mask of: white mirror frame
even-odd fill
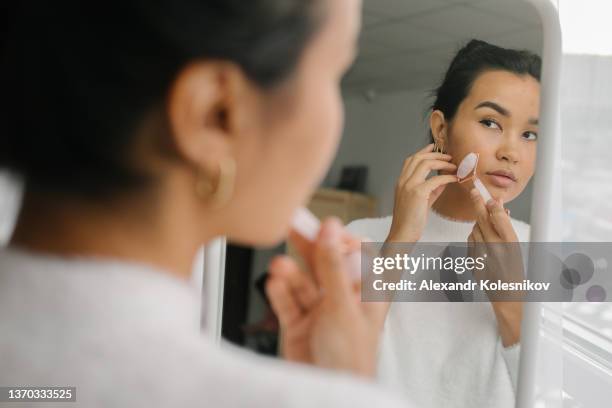
[[[543,33],[543,62],[541,78],[540,114],[539,133],[544,136],[538,140],[537,158],[531,209],[531,221],[530,242],[561,242],[561,197],[560,162],[561,158],[560,93],[560,84],[562,52],[562,40],[560,22],[557,9],[551,0],[527,0],[539,12]],[[528,301],[525,305],[521,331],[521,348],[516,408],[531,408],[535,405],[537,364],[540,355],[538,349],[541,323],[542,303]],[[528,273],[531,279],[537,280],[542,270],[533,266],[539,264],[539,260],[529,256]],[[558,390],[559,396],[562,390]]]
[[[561,146],[559,97],[560,73],[562,52],[560,23],[557,9],[551,0],[525,0],[535,7],[540,16],[543,33],[543,62],[541,80],[540,133],[545,136],[538,140],[538,150],[531,211],[531,230],[530,241],[535,242],[559,242],[561,236],[559,230],[561,224],[560,209],[560,174],[559,169]],[[226,241],[223,237],[212,242],[205,247],[204,263],[202,319],[205,324],[207,334],[217,342],[221,340],[222,311],[225,270]],[[541,303],[526,303],[522,327],[520,364],[516,408],[530,408],[534,406],[539,333],[540,333]],[[537,269],[529,268],[529,273],[532,279],[537,279]],[[531,256],[528,265],[533,265]]]
[[[221,338],[223,303],[226,253],[226,241],[225,237],[220,237],[207,244],[204,248],[202,295],[203,300],[201,307],[202,315],[201,317],[202,327],[207,335],[216,343],[220,343]]]

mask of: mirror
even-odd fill
[[[433,128],[431,107],[453,59],[461,49],[474,39],[485,42],[483,53],[491,46],[542,54],[543,29],[536,9],[528,1],[484,0],[365,0],[359,56],[341,85],[346,111],[345,130],[337,155],[327,175],[307,206],[317,217],[338,216],[354,234],[382,242],[387,238],[393,218],[396,187],[406,159],[425,148],[433,135],[441,136],[447,150],[457,154],[450,161],[457,166],[453,171],[440,169],[440,174],[458,174],[462,182],[442,190],[438,198],[440,205],[429,212],[420,240],[426,242],[466,242],[475,222],[468,220],[472,205],[467,199],[472,184],[486,200],[510,189],[513,193],[504,198],[518,241],[527,242],[530,236],[532,183],[527,181],[536,168],[535,144],[525,148],[537,138],[539,109],[539,83],[527,74],[508,73],[506,69],[488,70],[499,74],[475,85],[485,73],[476,71],[466,94],[459,97],[462,102],[478,89],[478,107],[470,106],[469,115],[459,109],[445,127]],[[381,382],[402,392],[420,407],[513,407],[515,400],[520,346],[502,335],[499,311],[486,302],[463,304],[448,302],[391,302],[381,343],[379,377]],[[266,300],[264,285],[268,262],[277,253],[296,253],[289,244],[274,248],[247,248],[229,244],[227,248],[222,328],[222,336],[227,340],[260,353],[275,356],[279,354],[279,324]],[[516,138],[502,147],[501,139],[511,132]],[[483,58],[482,54],[471,54],[466,65]],[[488,145],[473,144],[486,136]],[[514,92],[520,88],[524,90],[518,98]]]

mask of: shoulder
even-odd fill
[[[511,221],[515,231],[518,237],[520,242],[529,242],[530,240],[530,224],[527,223],[523,221],[517,219],[511,218]]]
[[[256,407],[279,406],[306,407],[314,406],[325,407],[368,407],[382,401],[392,407],[399,407],[401,403],[393,392],[388,395],[372,383],[337,372],[329,371],[258,355],[223,341],[221,347],[208,344],[201,344],[200,339],[193,338],[179,345],[171,355],[164,359],[168,366],[173,367],[172,371],[180,379],[182,389],[172,389],[171,396],[183,391],[192,398],[185,406],[196,406],[200,405],[213,406],[239,407],[246,406]],[[229,391],[239,385],[241,389],[238,393]],[[166,375],[164,382],[169,382],[172,375]],[[186,380],[184,373],[190,374]]]
[[[346,226],[348,232],[361,237],[366,237],[376,242],[381,242],[385,240],[390,230],[392,220],[392,216],[384,216],[386,217],[372,218],[368,218],[358,219],[351,222]]]
[[[256,355],[252,352],[224,344],[220,347],[198,335],[166,333],[161,330],[157,333],[140,333],[134,338],[116,338],[112,345],[99,344],[94,349],[97,355],[80,359],[69,367],[63,367],[60,373],[54,372],[54,376],[83,390],[79,397],[83,405],[94,408],[106,406],[156,407],[197,407],[204,406],[233,408],[246,407],[309,407],[350,408],[375,406],[377,402],[384,401],[384,406],[399,407],[403,405],[394,394],[387,395],[372,384],[343,374],[327,371]],[[63,351],[67,357],[69,351],[66,346]],[[79,350],[85,354],[92,348]],[[0,373],[0,382],[5,378]],[[36,383],[45,382],[37,379]],[[112,389],[112,395],[107,392]]]

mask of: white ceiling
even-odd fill
[[[475,38],[505,47],[527,49],[540,53],[542,37],[539,19],[534,8],[522,0],[364,0],[363,25],[360,41],[360,53],[354,65],[343,82],[343,91],[347,96],[369,92],[386,93],[414,89],[434,88],[438,84],[454,53],[470,39]]]

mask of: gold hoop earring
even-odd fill
[[[201,171],[197,178],[195,189],[198,196],[207,201],[213,209],[218,209],[224,206],[230,199],[233,194],[235,182],[236,170],[236,162],[231,158],[225,158],[219,162],[219,175],[216,183],[213,183],[209,177]]]
[[[445,153],[444,148],[436,143],[434,141],[434,152],[437,153]]]

